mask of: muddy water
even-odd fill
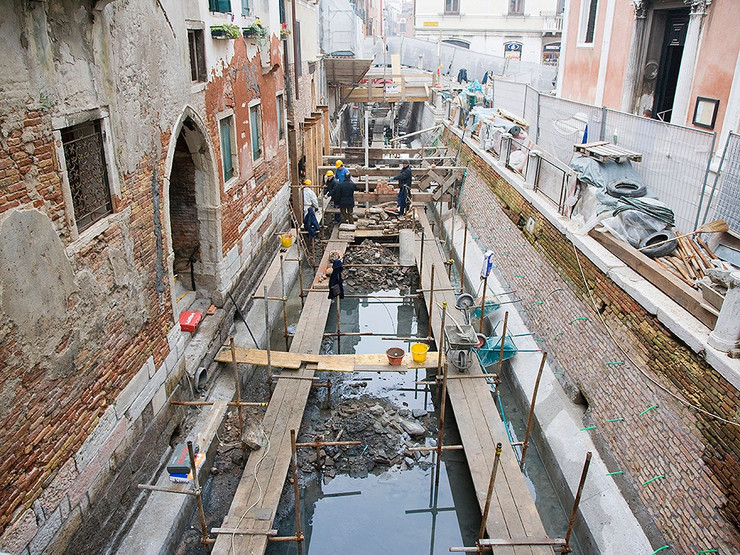
[[[451,546],[473,545],[480,525],[480,514],[464,456],[460,451],[450,451],[443,456],[439,484],[435,487],[435,466],[419,465],[402,471],[396,466],[359,478],[340,474],[325,484],[317,473],[302,484],[300,499],[302,529],[306,539],[302,552],[317,554],[344,553],[363,554],[392,553],[448,553]],[[427,314],[423,306],[409,300],[380,298],[401,295],[399,290],[378,292],[363,299],[345,299],[340,302],[340,327],[342,332],[374,332],[386,337],[425,337],[427,333]],[[345,398],[355,396],[381,397],[389,400],[399,408],[420,409],[434,412],[435,392],[413,383],[426,377],[426,371],[409,371],[404,373],[363,372],[353,375],[350,381],[365,380],[365,387],[339,386],[335,395]],[[325,346],[334,353],[381,353],[390,347],[400,347],[408,352],[413,340],[382,340],[380,336],[349,336],[328,342]],[[297,553],[297,545],[290,543],[272,543],[266,552],[273,555]],[[295,533],[295,513],[291,510],[279,524],[279,536]],[[445,430],[446,442],[460,442],[453,418],[449,418]],[[335,333],[337,324],[336,305],[332,307],[325,331]]]

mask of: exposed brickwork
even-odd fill
[[[624,473],[622,485],[634,491],[661,533],[678,554],[714,548],[726,553],[740,551],[739,519],[740,429],[705,416],[684,406],[641,374],[614,345],[604,329],[586,291],[572,244],[491,167],[464,145],[460,162],[468,167],[461,204],[483,247],[493,249],[499,271],[521,299],[523,314],[564,376],[558,376],[566,389],[579,388],[589,405],[584,424],[598,427],[590,432],[599,447],[608,451]],[[600,313],[617,341],[652,379],[687,401],[728,419],[738,420],[740,397],[735,389],[587,259],[581,252],[577,254]],[[520,229],[530,216],[538,220],[533,236]],[[448,143],[457,149],[457,137],[447,134]],[[642,483],[659,475],[666,476],[643,487]],[[659,407],[639,416],[641,412],[655,403]],[[606,422],[622,416],[622,422]]]
[[[13,210],[34,208],[47,217],[64,245],[77,289],[67,299],[66,314],[52,338],[34,342],[8,318],[0,318],[0,424],[3,434],[0,450],[0,548],[10,545],[19,551],[34,541],[36,551],[63,552],[69,544],[75,553],[94,552],[115,533],[139,494],[134,484],[150,479],[181,413],[168,408],[155,415],[149,402],[139,416],[120,419],[94,458],[83,463],[76,455],[129,383],[151,356],[158,370],[170,353],[167,335],[174,325],[168,274],[155,269],[167,267],[167,250],[162,229],[165,219],[163,198],[167,153],[174,138],[171,129],[162,130],[162,122],[176,122],[178,113],[160,114],[142,98],[142,118],[149,122],[155,138],[148,151],[136,150],[137,161],[120,179],[120,198],[114,198],[114,214],[104,219],[97,234],[74,243],[66,222],[61,173],[55,154],[51,119],[55,108],[30,101],[24,112],[0,117],[0,220]],[[205,93],[207,109],[203,115],[217,157],[212,166],[220,168],[219,139],[215,113],[229,106],[234,110],[240,162],[239,183],[221,195],[223,254],[238,245],[287,179],[287,147],[276,138],[275,91],[283,87],[280,63],[263,75],[259,57],[249,60],[243,41],[235,41],[236,53],[220,77],[211,80]],[[262,98],[264,157],[256,168],[251,161],[247,103],[253,98]],[[254,256],[260,265],[277,245],[275,240]],[[127,137],[115,137],[115,144],[128,155]],[[30,352],[45,350],[49,356],[33,363]],[[277,41],[274,37],[272,59],[280,61]],[[178,379],[166,382],[167,395],[173,391]],[[51,363],[64,358],[64,372]],[[43,524],[55,514],[54,530]],[[64,539],[49,545],[56,532]],[[0,108],[5,109],[6,98],[0,95]]]

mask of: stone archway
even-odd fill
[[[168,252],[167,262],[172,296],[173,314],[175,319],[198,298],[204,298],[210,302],[217,285],[216,277],[218,264],[221,259],[221,231],[219,186],[215,171],[213,150],[201,120],[189,106],[183,112],[173,132],[167,159],[167,172],[163,194]]]

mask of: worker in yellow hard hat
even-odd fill
[[[323,192],[325,196],[331,198],[334,208],[338,210],[339,207],[336,201],[336,197],[337,187],[339,183],[332,170],[326,171],[325,184]],[[340,221],[340,217],[339,212],[335,212],[334,219],[337,223]]]
[[[312,183],[309,179],[304,179],[302,190],[303,210],[303,220],[305,229],[308,233],[309,239],[313,239],[319,231],[320,205],[316,193],[311,189]]]
[[[342,160],[338,160],[335,162],[336,174],[336,178],[339,183],[341,183],[349,179],[349,171],[343,164]]]

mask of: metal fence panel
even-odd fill
[[[527,86],[525,93],[524,111],[523,116],[529,125],[530,126],[528,131],[529,139],[535,142],[537,141],[538,120],[539,114],[539,94],[537,90],[529,86]]]
[[[672,125],[656,120],[607,109],[605,139],[643,155],[643,162],[633,164],[636,170],[641,174],[650,193],[664,202],[674,211],[676,218],[676,227],[679,231],[688,232],[695,228],[709,162],[712,155],[715,134],[676,125]]]
[[[588,141],[599,140],[601,133],[601,126],[602,110],[597,107],[546,95],[540,95],[538,146],[565,163],[569,163],[573,155],[573,145],[581,143],[588,125]]]
[[[728,223],[732,231],[740,234],[740,136],[732,131],[728,137],[718,174],[707,210],[705,212],[703,221],[718,219],[723,219]]]
[[[496,79],[493,84],[493,106],[496,108],[502,108],[520,117],[524,117],[525,109],[525,97],[527,89],[527,84],[500,80]]]

